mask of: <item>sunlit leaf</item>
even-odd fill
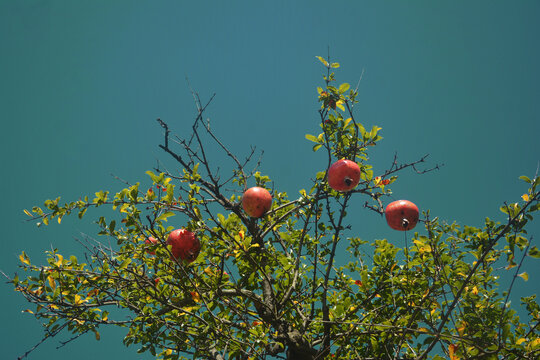
[[[528,255],[534,258],[540,258],[540,251],[536,246],[532,246],[529,250]]]
[[[350,89],[350,84],[346,83],[344,83],[340,85],[338,91],[341,93],[343,93]]]
[[[316,57],[325,67],[329,67],[329,65],[327,61],[322,57],[320,56],[316,56]]]
[[[56,287],[56,283],[54,279],[50,276],[47,279],[50,287],[54,290]]]
[[[23,264],[30,265],[30,262],[28,257],[25,253],[24,250],[21,254],[20,256],[19,254],[19,259]]]
[[[449,356],[450,360],[459,360],[459,358],[455,353],[458,348],[457,345],[451,344],[450,344],[448,348]]]
[[[175,213],[171,212],[166,212],[162,214],[155,220],[158,221],[167,221],[168,218],[172,216],[175,216]]]
[[[528,281],[529,277],[527,272],[523,272],[523,273],[517,275],[520,277],[525,281]]]

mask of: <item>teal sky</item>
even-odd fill
[[[57,247],[64,253],[83,253],[74,239],[82,232],[95,235],[93,211],[83,223],[75,218],[40,229],[27,222],[22,211],[57,195],[68,201],[102,189],[117,191],[123,186],[111,177],[112,173],[131,182],[148,181],[144,173],[156,164],[156,159],[168,160],[158,147],[163,135],[154,118],[166,120],[174,132],[187,135],[196,111],[185,79],[186,75],[204,100],[217,93],[207,114],[216,133],[239,155],[247,154],[252,144],[265,151],[261,170],[274,179],[276,188],[295,197],[325,165],[323,154],[313,153],[303,135],[319,131],[315,86],[322,85],[322,67],[314,57],[331,52],[332,59],[341,63],[336,79],[355,85],[364,69],[356,115],[365,126],[380,125],[384,140],[371,152],[376,172],[388,168],[395,152],[404,163],[429,153],[430,165],[445,163],[439,171],[420,176],[407,171],[393,188],[395,198],[406,198],[443,219],[480,227],[485,216],[503,221],[498,208],[505,201],[517,201],[526,189],[518,179],[519,175],[533,176],[539,163],[540,105],[540,50],[538,44],[540,8],[539,1],[266,1],[0,1],[0,142],[3,166],[1,186],[4,205],[0,210],[4,233],[1,242],[0,269],[11,274],[17,270],[18,256],[24,249],[36,263],[44,260],[44,251]],[[29,306],[8,285],[0,284],[2,302],[0,338],[3,359],[15,359],[42,338],[42,329],[32,316],[20,312]],[[136,347],[125,348],[121,342],[123,331],[103,330],[100,343],[88,335],[56,351],[57,340],[49,341],[29,356],[31,360],[66,359],[77,353],[77,360],[147,357],[136,355]],[[357,235],[369,240],[382,237],[401,242],[403,237],[388,229],[383,219],[363,209],[361,197],[348,213]],[[538,264],[531,261],[526,265],[531,277],[528,283],[518,280],[514,305],[524,290],[538,292]],[[538,239],[540,227],[538,219],[529,232]],[[223,155],[212,153],[215,162]]]

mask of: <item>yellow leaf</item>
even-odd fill
[[[27,310],[23,310],[22,312],[26,312],[31,314],[35,314],[34,313],[32,310],[29,309],[25,309]]]
[[[343,106],[344,102],[343,100],[340,100],[336,102],[336,108],[337,106],[340,110],[345,111],[345,107]]]
[[[540,338],[536,338],[529,343],[528,348],[530,351],[534,350],[538,350],[536,349],[540,348]]]
[[[523,273],[517,275],[520,277],[525,281],[528,281],[528,274],[527,272],[523,272]]]
[[[59,267],[62,266],[63,260],[63,256],[59,254],[56,254],[57,258],[58,256],[58,261],[54,263],[55,265]]]
[[[56,284],[54,279],[50,276],[46,279],[48,279],[48,282],[52,290],[54,290],[56,288]]]
[[[316,57],[324,66],[328,67],[329,65],[327,61],[322,57],[320,56],[316,56]]]
[[[459,332],[460,336],[462,336],[466,328],[467,324],[467,323],[463,321],[462,323],[461,321],[461,326],[457,328],[458,334]]]
[[[450,344],[448,350],[449,350],[449,354],[450,360],[459,360],[459,357],[455,355],[455,351],[457,350],[457,346],[453,344]]]
[[[183,313],[178,314],[181,316],[183,315],[186,315],[186,313],[190,312],[196,307],[186,307],[182,309],[182,310],[186,311]]]
[[[58,216],[57,220],[59,225],[60,223],[61,225],[61,221],[62,217],[60,216]]]
[[[76,294],[74,298],[74,304],[77,305],[81,304],[87,301],[86,299],[82,299],[82,297],[80,295]]]
[[[19,258],[21,262],[27,265],[30,265],[30,263],[29,259],[25,253],[26,252],[22,252],[20,256],[19,254]]]
[[[25,208],[23,211],[27,216],[32,217],[34,216],[27,210]]]
[[[522,199],[526,202],[530,201],[529,200],[529,196],[528,194],[524,194],[523,196],[522,194]]]
[[[472,293],[476,295],[478,294],[478,290],[477,286],[474,286],[472,290],[471,291]]]
[[[193,301],[198,302],[202,301],[201,300],[200,294],[197,292],[192,291],[191,293],[190,291],[190,293],[192,297]]]
[[[429,333],[429,330],[427,328],[423,327],[419,328],[418,327],[418,331],[424,333]]]
[[[516,345],[519,345],[526,341],[526,340],[525,338],[521,338],[516,341]]]
[[[173,351],[171,350],[173,349],[168,349],[164,352],[165,356],[167,356],[171,355]]]

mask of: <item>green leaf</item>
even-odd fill
[[[321,146],[322,148],[322,144],[317,144],[313,146],[313,151],[316,152]]]
[[[174,185],[169,183],[167,186],[167,193],[165,199],[165,200],[167,203],[171,203],[174,199]]]
[[[148,174],[151,178],[154,183],[158,183],[159,181],[159,180],[158,176],[153,173],[153,172],[149,170],[145,172],[147,173],[145,174]]]
[[[536,246],[532,246],[529,250],[528,255],[534,258],[540,258],[540,251]]]
[[[535,178],[532,185],[533,189],[533,191],[534,191],[537,185],[540,184],[540,177],[535,177]]]
[[[131,262],[132,261],[131,258],[127,258],[125,259],[124,259],[118,268],[119,270],[123,270],[123,269],[127,268],[127,267]]]
[[[135,183],[137,184],[132,185],[129,189],[129,197],[132,201],[136,202],[137,201],[137,197],[138,193],[139,182]]]
[[[82,218],[87,210],[87,208],[84,208],[80,210],[78,214],[78,218],[81,219],[82,219]]]
[[[526,176],[520,176],[519,178],[530,184],[532,181]]]
[[[173,216],[175,216],[175,213],[171,212],[166,212],[162,214],[155,220],[158,221],[167,221],[167,218]]]
[[[116,225],[116,221],[114,220],[112,220],[109,225],[109,229],[111,233],[114,232],[115,227]]]
[[[307,140],[317,143],[320,141],[313,135],[307,134],[306,133],[305,137]]]
[[[350,88],[350,84],[346,83],[344,83],[340,85],[338,90],[340,93],[344,93],[345,92]]]
[[[108,191],[100,191],[95,193],[96,198],[93,199],[93,202],[98,205],[100,205],[106,202],[107,201]]]

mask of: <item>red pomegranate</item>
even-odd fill
[[[181,259],[189,263],[193,262],[197,257],[200,251],[201,247],[200,242],[193,232],[183,229],[177,229],[172,231],[169,235],[167,239],[167,244],[170,244],[172,246],[171,251],[173,256],[177,259]]]
[[[246,191],[243,195],[242,200],[242,205],[245,212],[250,216],[256,218],[260,218],[270,209],[272,205],[272,197],[270,193],[265,189],[261,187],[252,187]]]
[[[385,212],[386,219],[388,224],[391,228],[395,230],[404,231],[413,229],[416,225],[419,219],[419,210],[417,206],[413,203],[407,200],[398,200],[391,203],[387,205]]]
[[[345,159],[341,159],[336,162],[330,166],[327,176],[328,178],[328,183],[331,188],[337,191],[346,192],[351,190],[358,185],[360,178],[361,173],[360,168],[356,162],[349,160]]]

